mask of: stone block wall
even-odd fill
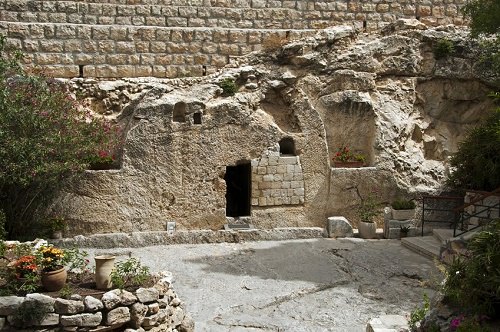
[[[0,330],[14,331],[19,330],[27,331],[20,326],[28,327],[32,330],[91,331],[99,331],[118,330],[131,332],[148,330],[155,331],[179,330],[186,331],[194,331],[194,321],[186,312],[185,307],[176,294],[168,285],[160,283],[150,288],[140,288],[133,293],[117,289],[104,293],[100,299],[90,295],[85,297],[75,294],[71,296],[71,300],[51,297],[46,295],[37,293],[29,294],[25,297],[11,296],[0,297]],[[40,321],[27,321],[19,322],[16,314],[21,310],[28,310],[34,306],[42,308],[45,315]]]
[[[259,159],[252,161],[252,206],[270,206],[293,205],[303,204],[305,192],[304,187],[304,177],[299,156],[280,156],[279,152],[270,152],[269,155],[263,156]]]
[[[231,59],[265,47],[272,48],[278,46],[286,40],[291,40],[312,34],[315,29],[346,23],[368,30],[376,29],[399,18],[417,18],[429,25],[465,23],[459,11],[465,0],[430,0],[426,1],[406,0],[349,1],[343,0],[325,0],[321,1],[301,0],[256,0],[250,1],[232,0],[108,0],[72,1],[0,0],[0,33],[8,36],[8,42],[21,48],[26,55],[26,64],[39,66],[46,69],[47,74],[59,77],[132,77],[151,76],[162,77],[200,76],[208,74],[229,63]]]

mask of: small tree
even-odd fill
[[[450,163],[452,167],[452,172],[448,180],[449,185],[458,189],[471,189],[491,191],[500,186],[500,109],[496,109],[491,116],[486,119],[483,124],[471,130],[467,137],[459,145],[458,151],[452,157]]]
[[[36,227],[45,217],[46,209],[63,180],[85,169],[98,156],[111,154],[118,141],[118,136],[110,123],[94,115],[70,94],[65,84],[53,79],[28,74],[17,64],[21,56],[17,51],[8,52],[5,47],[5,38],[0,35],[0,208],[5,213],[6,221],[5,226],[10,238],[29,235],[30,231],[36,231]]]

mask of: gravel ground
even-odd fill
[[[116,255],[118,261],[130,256],[138,258],[153,271],[172,271],[175,279],[173,286],[179,296],[186,304],[196,323],[196,331],[364,331],[370,318],[386,314],[407,314],[422,302],[423,294],[433,295],[432,285],[439,283],[442,278],[433,261],[418,255],[401,246],[399,240],[323,239],[281,241],[159,246],[139,248],[101,249],[87,249],[90,255],[109,253]]]

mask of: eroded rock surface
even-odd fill
[[[172,245],[130,249],[132,254],[155,271],[168,269],[176,276],[175,289],[186,305],[196,324],[196,331],[254,331],[258,328],[262,331],[365,331],[369,319],[385,315],[407,315],[422,303],[424,293],[432,297],[434,292],[431,286],[439,284],[442,278],[433,261],[402,247],[399,240],[323,239],[308,240],[276,241],[190,245]],[[125,249],[111,250],[118,260],[129,258],[129,251]],[[89,254],[109,253],[110,249],[88,249]]]
[[[343,215],[356,224],[354,209],[373,187],[380,191],[380,201],[390,201],[395,197],[439,190],[447,173],[447,161],[468,129],[486,115],[492,104],[486,96],[496,81],[478,61],[480,57],[476,45],[468,39],[467,31],[451,26],[428,29],[416,20],[404,20],[387,27],[381,33],[363,34],[350,27],[336,27],[320,31],[316,36],[285,45],[273,53],[258,53],[236,60],[234,67],[204,78],[166,80],[150,79],[125,79],[111,83],[74,79],[73,84],[91,96],[98,93],[119,102],[107,107],[124,127],[125,142],[119,170],[89,171],[79,181],[68,186],[58,205],[69,222],[68,235],[113,232],[164,230],[167,221],[176,221],[178,229],[221,229],[226,222],[226,213],[251,216],[251,222],[256,228],[325,226],[328,216]],[[331,168],[331,158],[342,144],[366,156],[366,165],[374,167],[351,170]],[[453,52],[438,60],[434,58],[433,47],[441,39],[451,40],[455,47]],[[227,76],[235,80],[239,90],[234,96],[224,97],[218,83]],[[235,202],[245,201],[243,208]]]

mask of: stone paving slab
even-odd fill
[[[408,315],[416,306],[421,304],[424,292],[432,296],[434,291],[426,286],[442,281],[434,262],[402,247],[399,240],[365,240],[352,238],[348,239],[316,239],[209,244],[187,244],[138,248],[88,249],[89,255],[114,254],[120,260],[135,256],[155,271],[167,270],[172,272],[175,279],[173,287],[186,304],[196,323],[196,331],[365,331],[370,319],[384,315]]]

